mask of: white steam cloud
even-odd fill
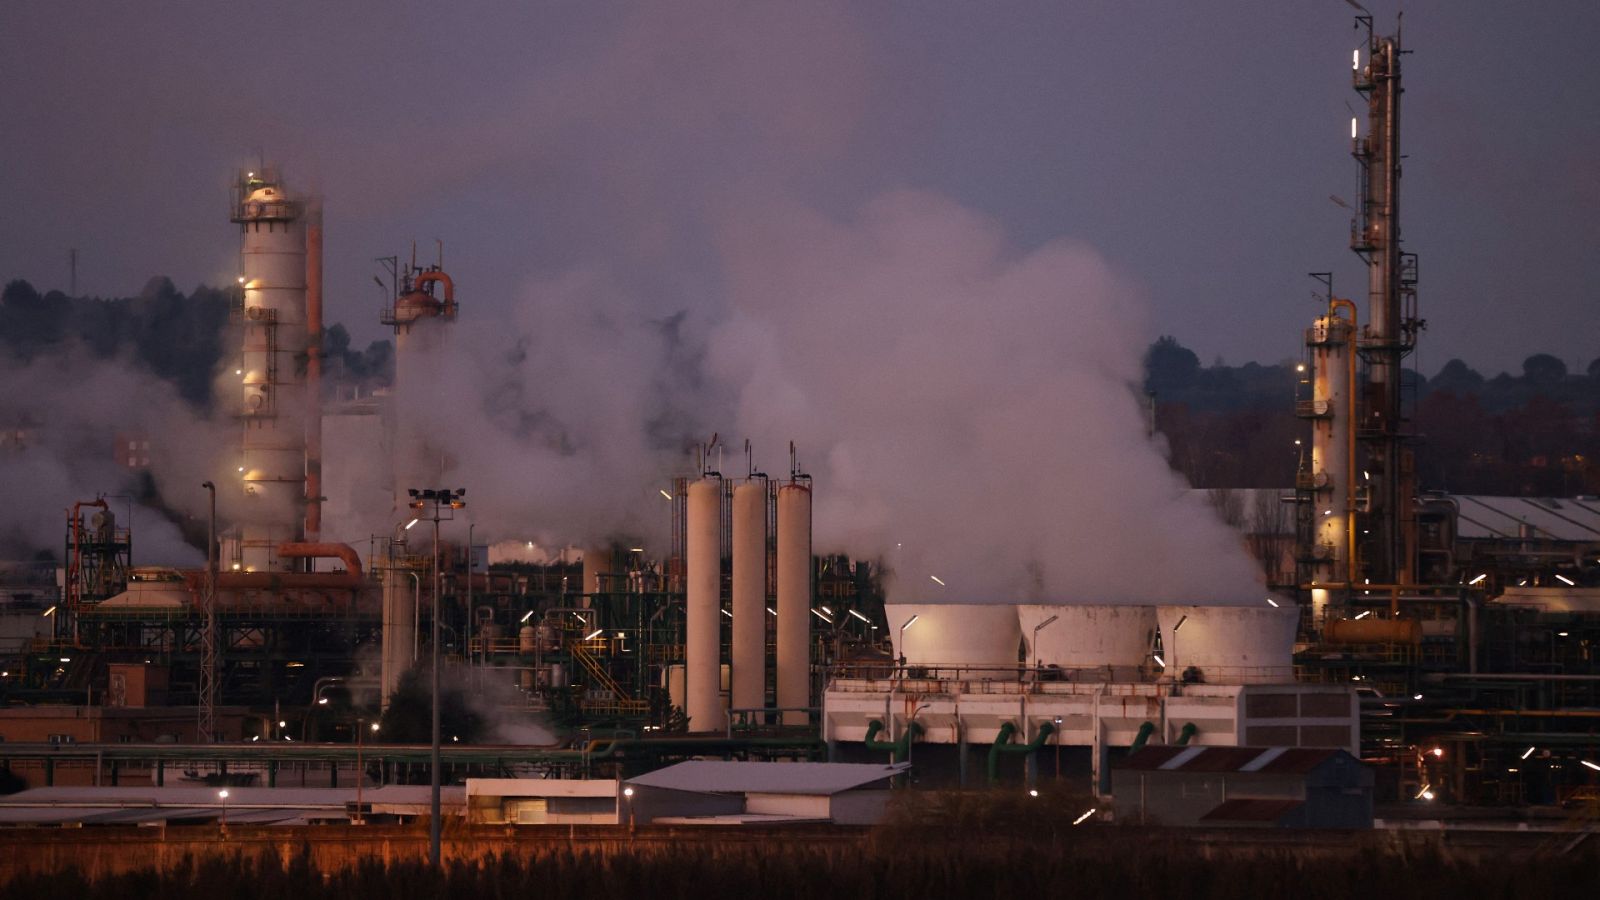
[[[690,465],[686,447],[714,432],[755,441],[758,465],[782,475],[788,440],[795,440],[817,485],[817,548],[883,559],[897,576],[890,592],[899,599],[1259,602],[1259,577],[1234,536],[1168,467],[1146,435],[1135,394],[1147,333],[1139,291],[1086,244],[1062,240],[1023,254],[1009,247],[998,224],[935,195],[905,191],[878,196],[848,221],[833,220],[797,204],[767,201],[725,216],[717,245],[726,296],[674,316],[661,316],[658,304],[591,273],[539,282],[507,318],[455,325],[435,357],[415,364],[427,379],[406,379],[404,407],[457,463],[448,476],[472,488],[472,520],[560,545],[624,533],[664,538],[668,511],[656,490]]]

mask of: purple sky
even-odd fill
[[[728,223],[793,203],[845,217],[874,195],[902,187],[932,191],[998,219],[1017,253],[1063,236],[1091,243],[1147,294],[1156,333],[1171,333],[1210,359],[1275,361],[1297,354],[1300,331],[1317,311],[1307,271],[1333,268],[1341,294],[1358,293],[1363,274],[1348,245],[1348,216],[1328,195],[1353,200],[1355,173],[1349,154],[1351,8],[1336,0],[1211,5],[1140,1],[1005,3],[398,3],[117,4],[23,0],[0,7],[0,276],[65,288],[68,247],[80,248],[79,288],[97,294],[132,294],[150,274],[170,274],[182,289],[232,279],[236,241],[224,209],[230,175],[262,151],[298,185],[327,195],[329,320],[346,322],[362,340],[381,336],[372,258],[442,239],[467,317],[503,315],[531,280],[599,264],[623,283],[659,298],[659,310],[717,310],[723,287],[716,257]],[[1550,350],[1578,369],[1600,354],[1595,289],[1600,273],[1600,5],[1472,2],[1419,4],[1407,14],[1404,220],[1408,248],[1421,254],[1424,372],[1457,355],[1483,370],[1516,369],[1527,354]],[[1390,24],[1394,3],[1369,3]]]

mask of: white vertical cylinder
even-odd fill
[[[242,562],[246,571],[288,570],[290,562],[277,560],[275,548],[279,542],[298,540],[303,532],[306,404],[303,367],[307,348],[305,242],[302,205],[290,199],[279,182],[252,176],[242,183],[232,220],[241,226],[241,271],[243,295],[243,342],[240,366],[242,415],[244,431],[238,468],[248,502],[241,525]]]
[[[1312,579],[1320,584],[1341,583],[1346,580],[1349,553],[1348,538],[1349,492],[1355,488],[1350,482],[1349,430],[1355,427],[1349,416],[1350,383],[1347,341],[1349,326],[1344,319],[1329,315],[1318,319],[1313,330],[1313,400],[1319,417],[1313,419],[1311,466],[1316,485],[1313,514],[1315,543],[1332,551],[1318,556]],[[1313,603],[1314,625],[1320,627],[1322,609]],[[1321,607],[1326,608],[1326,595],[1324,591]]]
[[[810,485],[794,482],[779,487],[777,503],[776,607],[777,611],[776,661],[777,665],[777,705],[786,709],[811,706],[809,612],[812,599],[812,498]],[[783,720],[785,725],[805,725],[809,721],[804,713],[784,713]]]
[[[381,700],[383,708],[387,708],[401,678],[411,665],[415,639],[415,595],[411,577],[403,570],[395,566],[391,557],[390,566],[383,574],[381,652]]]
[[[686,544],[686,638],[685,642],[686,686],[685,710],[690,731],[713,731],[725,727],[725,716],[720,699],[720,603],[721,557],[720,539],[722,484],[721,477],[709,476],[691,483],[688,488]]]
[[[733,708],[750,709],[764,707],[766,698],[765,623],[767,556],[767,483],[765,478],[755,477],[735,488],[732,500],[732,641],[731,704]]]

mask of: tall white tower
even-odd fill
[[[243,349],[237,372],[241,385],[242,446],[236,469],[247,501],[241,516],[240,563],[245,571],[289,571],[293,561],[277,559],[277,544],[302,539],[305,478],[306,364],[306,243],[302,205],[287,194],[275,172],[247,172],[236,184],[232,221],[240,225]]]

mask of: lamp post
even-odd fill
[[[1059,619],[1059,614],[1055,614],[1046,619],[1033,628],[1031,644],[1034,654],[1034,658],[1035,680],[1038,681],[1038,672],[1040,665],[1040,655],[1037,643],[1039,632]]]
[[[1187,614],[1181,616],[1172,629],[1172,647],[1170,651],[1172,662],[1171,670],[1173,674],[1173,681],[1181,681],[1180,666],[1177,653],[1177,636],[1178,632],[1187,619]]]
[[[635,832],[635,822],[633,804],[633,797],[635,792],[633,787],[629,786],[624,788],[622,792],[625,800],[627,820],[630,836]]]
[[[221,829],[226,832],[227,821],[226,823],[226,815],[227,807],[226,803],[230,792],[225,788],[218,791],[218,797],[222,804],[221,813]]]
[[[356,785],[356,820],[365,825],[365,815],[362,800],[363,788],[365,776],[362,753],[362,741],[364,734],[363,724],[364,720],[358,717],[356,721],[357,762]],[[374,721],[370,726],[370,731],[376,734],[380,729],[380,723]]]
[[[439,601],[442,585],[440,562],[439,525],[441,521],[452,519],[453,515],[445,516],[442,512],[464,508],[465,489],[410,489],[411,508],[431,512],[434,543],[434,585],[432,601],[431,644],[431,692],[432,700],[430,766],[430,862],[437,869],[441,864],[441,813],[440,656],[439,652],[440,630],[440,616]]]

